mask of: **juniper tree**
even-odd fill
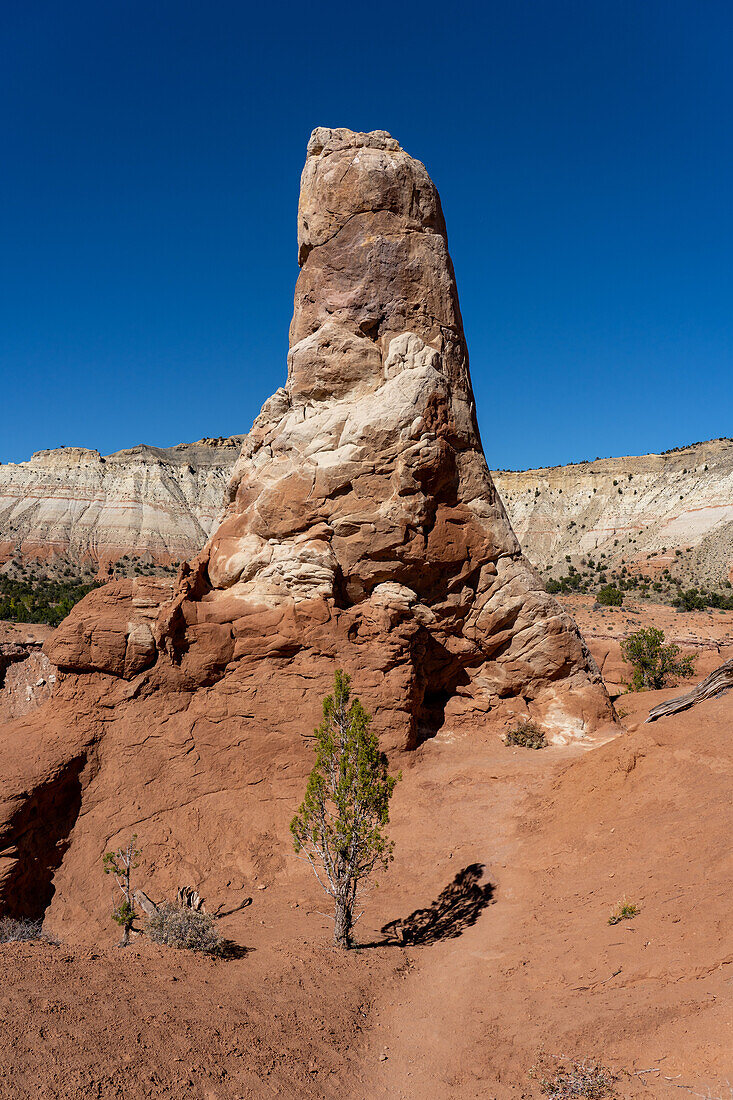
[[[652,627],[637,631],[621,642],[621,650],[623,658],[632,665],[633,671],[629,690],[638,691],[664,688],[672,678],[688,678],[694,675],[694,657],[690,655],[680,656],[680,648],[674,643],[664,644],[664,632]]]
[[[367,882],[379,865],[385,869],[393,857],[394,844],[385,838],[384,829],[389,819],[389,803],[398,778],[389,775],[386,756],[380,751],[377,737],[370,728],[371,718],[356,698],[351,701],[349,676],[338,669],[335,674],[334,692],[323,701],[323,722],[315,731],[316,762],[308,781],[305,797],[290,826],[296,853],[302,853],[310,864],[321,886],[334,901],[334,943],[343,948],[350,947],[353,926],[361,914],[355,916],[355,906]]]
[[[135,846],[138,834],[134,834],[126,847],[105,854],[103,858],[104,874],[113,874],[123,896],[123,900],[113,909],[112,917],[115,922],[122,926],[123,936],[120,946],[126,946],[129,942],[129,934],[135,918],[135,909],[133,892],[131,882],[132,871],[139,866],[138,860],[141,853]]]

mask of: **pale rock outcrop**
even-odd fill
[[[124,557],[161,565],[192,558],[202,549],[223,511],[226,486],[240,453],[242,436],[163,448],[143,446],[102,458],[97,451],[68,447],[36,454],[28,462],[0,465],[0,564],[11,559],[61,575],[66,566],[89,565],[106,577],[108,566]],[[670,564],[687,586],[733,579],[733,442],[721,438],[659,455],[629,456],[527,471],[494,470],[490,473],[525,554],[536,567],[567,571],[566,554],[576,565],[585,557],[605,555],[605,564],[636,563],[652,575]],[[346,335],[338,326],[328,322],[292,350],[289,357],[298,379],[290,395],[335,393],[345,383],[352,386],[379,366],[377,345]],[[255,428],[283,414],[289,407],[289,393],[282,387],[266,402]],[[389,377],[399,364],[385,361],[385,377]],[[418,418],[411,428],[417,436],[423,428]]]
[[[0,464],[0,566],[12,558],[27,565],[38,562],[49,572],[87,565],[102,572],[125,556],[164,565],[185,560],[199,551],[222,513],[226,483],[241,448],[242,436],[225,439],[207,439],[166,449],[142,445],[104,457],[97,451],[73,446],[38,452],[28,462]]]
[[[606,566],[638,562],[645,572],[655,574],[668,566],[690,586],[701,583],[717,584],[733,577],[733,439],[717,439],[659,454],[602,459],[565,466],[522,471],[495,471],[493,477],[524,550],[536,567],[567,569],[566,554],[576,566],[584,556],[598,560],[603,553]]]

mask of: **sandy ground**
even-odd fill
[[[680,612],[668,605],[626,597],[621,608],[596,608],[594,595],[569,595],[562,598],[562,603],[574,618],[588,641],[597,638],[618,638],[643,627],[653,626],[664,631],[666,642],[676,642],[681,648],[699,654],[701,665],[716,667],[725,657],[718,659],[722,652],[733,647],[733,611],[710,610],[690,612]]]
[[[529,1073],[543,1053],[598,1059],[618,1073],[618,1097],[726,1097],[733,1078],[733,943],[730,930],[731,728],[733,693],[652,725],[643,724],[650,706],[678,690],[624,696],[625,733],[601,747],[555,746],[538,752],[507,748],[489,725],[480,736],[447,727],[405,760],[393,807],[394,863],[371,896],[357,930],[362,949],[345,953],[330,947],[326,903],[317,888],[297,896],[276,873],[261,883],[251,906],[221,921],[222,932],[246,949],[239,958],[214,962],[137,940],[124,951],[109,945],[5,945],[0,951],[5,980],[0,991],[0,1095],[4,1098],[199,1098],[207,1100],[266,1097],[461,1100],[539,1097],[540,1089]],[[640,907],[635,919],[608,926],[610,909],[624,896]],[[621,615],[596,617],[597,631],[621,630]],[[714,637],[701,616],[700,650]],[[733,614],[713,620],[732,634]]]
[[[53,628],[45,624],[36,624],[16,623],[0,620],[0,642],[11,642],[22,643],[28,640],[43,642],[53,633]]]

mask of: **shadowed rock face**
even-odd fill
[[[287,879],[302,873],[285,860],[289,822],[313,754],[303,735],[313,728],[337,666],[349,671],[386,750],[410,750],[445,727],[465,731],[492,716],[533,713],[556,738],[592,735],[613,718],[608,696],[575,624],[546,593],[521,553],[487,469],[477,429],[464,337],[439,199],[426,171],[386,134],[317,129],[310,139],[299,206],[299,262],[286,385],[268,400],[245,441],[231,480],[229,511],[198,558],[182,568],[172,597],[163,583],[120,582],[93,592],[71,612],[47,648],[64,675],[52,702],[7,731],[0,748],[0,848],[10,853],[0,885],[0,905],[8,902],[7,883],[31,882],[16,863],[34,846],[26,802],[51,803],[71,763],[81,761],[77,811],[57,829],[64,863],[31,881],[54,879],[50,919],[68,935],[93,919],[103,921],[108,901],[97,869],[103,851],[137,831],[160,897],[185,881],[228,905],[227,891],[265,867]]]

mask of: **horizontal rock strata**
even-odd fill
[[[161,564],[177,563],[197,553],[211,532],[222,512],[227,480],[240,451],[242,436],[219,440],[203,440],[166,449],[144,445],[103,457],[98,451],[70,446],[37,453],[27,462],[0,465],[0,565],[12,559],[24,563],[41,562],[50,570],[71,564],[76,570],[85,563],[101,569],[125,556]]]
[[[524,550],[537,567],[566,567],[566,554],[577,565],[583,556],[599,557],[602,552],[610,565],[640,562],[648,572],[660,572],[666,565],[688,582],[716,583],[733,578],[733,440],[719,439],[661,454],[602,459],[565,466],[523,471],[497,471],[492,475]],[[682,561],[676,550],[686,551]]]

